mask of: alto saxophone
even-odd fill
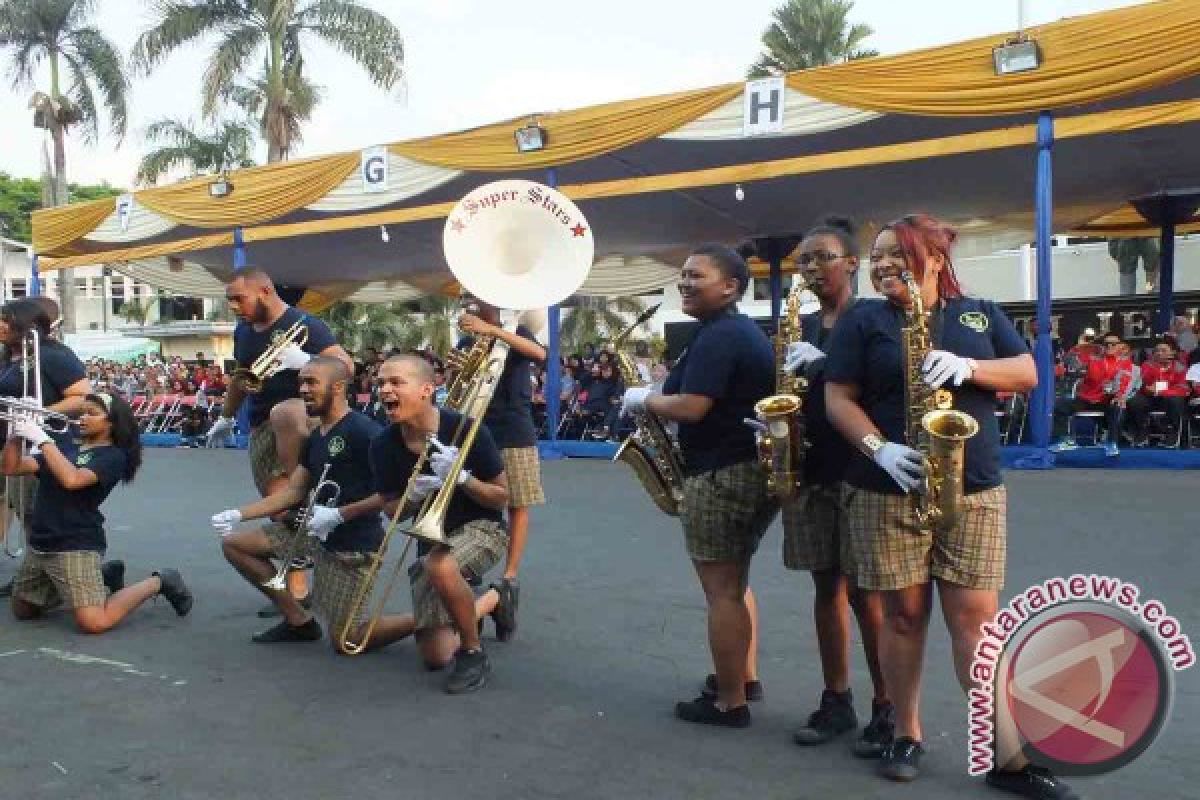
[[[907,286],[911,302],[902,331],[902,342],[905,358],[905,382],[906,442],[925,457],[926,475],[924,487],[913,495],[914,510],[919,524],[927,530],[949,530],[958,524],[962,511],[965,441],[978,432],[978,422],[966,413],[952,409],[953,395],[946,389],[933,389],[925,383],[922,373],[923,363],[932,346],[928,320],[919,288],[911,272],[905,271],[901,276]]]
[[[677,445],[660,418],[646,411],[631,414],[636,429],[620,446],[613,460],[623,462],[629,465],[660,511],[671,516],[679,516],[684,480],[683,459]],[[621,379],[627,387],[640,385],[641,381],[633,358],[621,349],[628,336],[658,310],[657,305],[646,311],[628,328],[611,341]]]
[[[780,319],[774,340],[777,393],[758,401],[754,406],[757,419],[766,428],[756,434],[760,462],[767,474],[768,490],[779,499],[784,500],[792,498],[802,482],[805,451],[807,447],[803,403],[808,387],[808,380],[803,376],[790,374],[784,367],[788,346],[803,339],[802,327],[799,315],[799,296],[804,287],[797,276],[786,301],[785,313]]]

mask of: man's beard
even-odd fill
[[[265,302],[261,299],[256,299],[253,314],[252,321],[256,323],[266,323],[269,319],[269,311]]]

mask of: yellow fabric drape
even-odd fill
[[[332,286],[308,287],[297,305],[300,309],[312,314],[318,314],[352,294],[364,285],[364,283],[348,283]]]
[[[547,132],[547,146],[541,151],[517,153],[514,132],[529,123],[531,117],[523,117],[467,131],[393,144],[390,152],[421,162],[452,169],[486,171],[535,169],[564,164],[611,152],[664,134],[698,118],[738,96],[742,89],[741,83],[724,86],[607,104],[576,110],[537,115],[537,121]]]
[[[32,242],[35,253],[51,252],[67,245],[84,236],[95,228],[115,211],[116,198],[110,197],[70,205],[33,211],[33,231]]]
[[[1036,140],[1036,126],[1031,124],[875,147],[675,173],[562,186],[561,191],[574,200],[600,199],[759,181],[839,169],[845,169],[1033,145]],[[1132,131],[1151,127],[1200,122],[1200,102],[1189,100],[1061,118],[1056,122],[1055,137],[1059,140]],[[423,206],[249,228],[242,231],[246,243],[443,218],[454,208],[451,202]],[[104,253],[45,260],[45,270],[159,256],[227,245],[233,240],[231,234],[225,233],[166,243],[111,251]]]
[[[1078,226],[1069,232],[1074,235],[1081,236],[1114,238],[1156,236],[1160,235],[1160,228],[1149,223],[1130,204]],[[1176,234],[1200,232],[1200,219],[1193,217],[1192,221],[1188,221],[1176,226]]]
[[[135,195],[136,202],[181,224],[205,228],[221,228],[252,225],[273,219],[305,206],[324,196],[341,183],[359,164],[359,153],[350,153],[239,170],[230,176],[234,191],[226,198],[211,198],[208,189],[213,179],[209,177],[193,179],[169,186],[146,190]]]
[[[976,116],[1028,113],[1096,102],[1138,91],[1149,90],[1200,74],[1200,3],[1195,0],[1164,0],[1065,20],[1028,30],[1042,52],[1042,66],[1032,71],[1001,76],[994,73],[992,49],[1004,43],[1008,35],[988,36],[947,46],[888,57],[863,60],[789,74],[786,81],[790,87],[828,102],[882,112],[948,116]]]

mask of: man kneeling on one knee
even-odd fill
[[[494,584],[477,598],[472,589],[506,553],[508,538],[502,515],[509,498],[502,457],[486,427],[480,427],[460,472],[450,474],[459,448],[473,421],[455,411],[433,405],[434,373],[429,363],[416,356],[396,356],[384,363],[379,372],[380,399],[392,424],[372,443],[370,460],[376,489],[392,508],[405,501],[402,516],[417,513],[426,498],[439,492],[449,479],[455,481],[443,524],[446,544],[419,543],[418,558],[409,570],[414,613],[381,617],[371,633],[366,647],[375,649],[415,634],[419,652],[427,668],[440,669],[454,662],[445,687],[449,693],[471,692],[484,686],[491,667],[480,641],[481,621],[491,615],[499,638],[515,627],[515,605],[502,587]],[[430,453],[421,472],[413,478],[418,460],[428,449]]]

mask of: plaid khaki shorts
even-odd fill
[[[56,553],[41,553],[27,547],[13,584],[13,595],[38,608],[47,609],[63,604],[70,609],[105,605],[108,595],[100,573],[101,553],[93,551],[71,551]]]
[[[839,483],[831,485],[815,485],[803,487],[796,498],[782,506],[783,532],[783,563],[786,568],[794,570],[821,571],[837,570],[844,575],[853,575],[853,562],[846,527],[846,516],[843,493],[845,485]]]
[[[546,503],[541,481],[538,448],[534,447],[506,448],[501,450],[509,492],[508,507],[513,508],[523,508]]]
[[[964,496],[962,522],[951,531],[935,534],[918,529],[911,498],[907,496],[886,494],[850,487],[846,491],[847,527],[854,559],[856,583],[862,588],[872,590],[898,589],[929,582],[936,578],[973,589],[1000,590],[1004,584],[1006,555],[1006,488],[1001,486]]]
[[[688,555],[695,561],[732,562],[748,562],[756,551],[759,543],[777,513],[778,505],[768,492],[766,475],[757,460],[743,462],[685,478],[683,492],[681,515]]]
[[[275,435],[269,423],[264,423],[252,430],[249,439],[248,450],[254,483],[260,494],[266,497],[270,484],[276,479],[286,475],[277,453]]]
[[[503,524],[491,520],[475,520],[465,524],[450,534],[452,554],[464,577],[470,582],[481,579],[506,554],[508,537]],[[418,559],[408,570],[411,588],[413,611],[418,631],[453,625],[452,618],[430,581],[424,567],[424,559]]]
[[[339,632],[352,611],[354,596],[366,574],[370,561],[370,554],[355,552],[333,552],[326,549],[312,536],[304,536],[304,541],[296,544],[295,558],[309,557],[314,561],[313,590],[313,605],[335,632]],[[263,529],[271,543],[273,556],[279,560],[286,555],[299,533],[280,523],[270,522]],[[355,622],[356,627],[362,624],[366,617],[366,607],[359,607]]]

